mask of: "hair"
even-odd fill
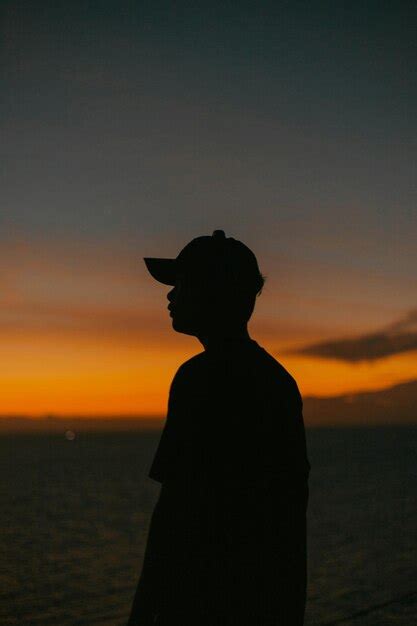
[[[267,277],[259,272],[254,283],[248,285],[239,281],[233,285],[225,285],[222,291],[224,296],[228,303],[230,314],[233,319],[246,323],[251,317],[255,308],[256,300],[262,293]]]
[[[261,295],[262,291],[266,281],[267,277],[261,273],[259,273],[258,281],[258,285],[257,289],[256,294],[257,297]]]

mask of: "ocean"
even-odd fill
[[[160,436],[160,431],[136,432],[126,433],[77,433],[73,441],[60,434],[4,435],[0,437],[1,507],[0,621],[1,625],[78,626],[125,626],[141,568],[151,514],[159,493],[159,484],[147,478],[146,474]],[[308,519],[308,598],[305,625],[342,624],[346,626],[383,626],[391,624],[410,626],[417,623],[417,454],[417,428],[411,427],[307,429],[308,452],[311,465]]]

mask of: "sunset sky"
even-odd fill
[[[0,415],[164,415],[171,379],[182,362],[204,349],[196,338],[174,332],[166,309],[168,288],[151,279],[142,260],[146,256],[175,257],[190,239],[219,229],[247,244],[255,253],[266,283],[248,327],[250,334],[294,375],[303,396],[334,396],[376,390],[417,379],[417,309],[416,114],[417,108],[415,2],[381,2],[165,3],[153,2],[3,2],[1,12],[1,125],[0,292],[1,376]]]

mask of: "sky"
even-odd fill
[[[168,288],[151,279],[142,260],[147,256],[175,257],[192,238],[221,229],[253,249],[266,282],[249,325],[249,334],[282,363],[295,378],[303,396],[328,398],[377,391],[417,379],[417,237],[415,165],[417,92],[415,64],[417,42],[415,2],[216,2],[204,3],[61,1],[36,3],[4,1],[1,8],[1,85],[0,332],[2,349],[0,415],[159,416],[165,414],[170,381],[181,363],[204,349],[196,338],[174,332],[166,309]]]

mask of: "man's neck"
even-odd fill
[[[197,337],[206,350],[214,347],[237,343],[251,340],[251,339],[246,326],[233,329],[221,329],[221,330],[205,334],[197,335]]]

